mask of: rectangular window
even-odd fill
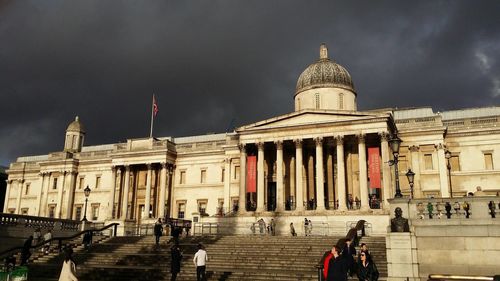
[[[452,155],[450,159],[451,171],[460,171],[460,165],[459,156],[457,155]]]
[[[27,183],[25,189],[25,195],[28,195],[29,193],[30,187],[30,183]]]
[[[425,170],[433,170],[432,154],[424,154],[424,164],[425,166],[424,165]]]
[[[75,212],[74,210],[75,217],[74,219],[78,221],[80,221],[82,218],[82,205],[75,205]]]
[[[202,183],[206,183],[206,176],[207,172],[206,169],[202,169],[201,172],[201,178],[200,182]]]
[[[240,178],[240,166],[235,166],[235,170],[234,179],[236,180]]]
[[[92,220],[94,221],[98,220],[99,212],[99,204],[93,204],[91,205],[92,215]]]
[[[9,214],[15,214],[15,208],[9,208],[8,211]]]
[[[85,188],[84,187],[84,177],[80,177],[79,180],[78,188],[81,189]]]
[[[494,168],[493,164],[493,160],[492,153],[484,153],[485,166],[485,170],[493,170]]]
[[[100,188],[101,182],[101,176],[96,176],[96,181],[95,186],[96,190],[98,188]]]
[[[56,176],[53,180],[53,189],[52,187],[53,190],[57,189],[57,185],[58,179]]]
[[[49,218],[55,218],[55,211],[56,205],[51,204],[50,206],[49,204],[49,215],[48,213]]]
[[[178,203],[178,218],[183,219],[181,218],[185,218],[185,209],[186,205],[185,202],[180,202],[182,203]]]
[[[180,179],[179,183],[181,184],[185,184],[186,182],[186,171],[180,171]]]
[[[198,211],[200,214],[201,215],[205,215],[206,213],[207,204],[207,200],[198,200]]]
[[[21,210],[21,214],[24,215],[28,215],[28,210],[30,209],[26,208],[22,208]]]
[[[222,168],[221,177],[221,182],[224,182],[225,174],[225,168]]]

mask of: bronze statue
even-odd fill
[[[402,209],[399,207],[398,206],[395,210],[395,218],[391,219],[391,232],[409,232],[409,228],[408,219],[402,217]]]

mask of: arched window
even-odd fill
[[[339,109],[344,109],[344,95],[345,94],[341,93],[339,95]]]
[[[319,93],[316,93],[315,96],[315,108],[318,109],[320,108],[320,97]]]

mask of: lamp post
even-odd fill
[[[450,197],[453,198],[452,182],[451,179],[451,164],[450,160],[452,156],[451,152],[448,150],[446,150],[445,153],[445,157],[447,160],[448,178],[450,189]]]
[[[398,162],[399,153],[400,145],[402,141],[397,135],[398,134],[394,134],[390,140],[388,142],[393,154],[393,160],[389,160],[389,165],[392,166],[394,165],[395,169],[395,182],[396,192],[394,196],[396,198],[400,198],[403,196],[402,195],[399,183],[399,179]]]
[[[414,195],[414,189],[413,191],[414,182],[414,178],[415,174],[410,168],[407,172],[406,174],[410,187],[410,198],[413,199]]]
[[[88,185],[87,186],[84,190],[85,199],[84,216],[82,220],[84,222],[88,221],[87,220],[86,215],[87,208],[88,198],[90,194],[91,190]]]

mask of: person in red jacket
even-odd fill
[[[325,280],[330,281],[347,281],[347,264],[344,258],[340,255],[340,251],[339,247],[335,245],[332,248],[331,252],[325,257],[324,262],[324,270],[323,272]]]

